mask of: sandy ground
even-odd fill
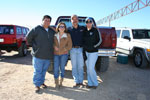
[[[107,72],[102,73],[98,73],[99,86],[96,90],[94,89],[81,88],[75,89],[72,87],[74,83],[71,72],[71,67],[70,60],[68,63],[66,67],[66,72],[65,79],[63,85],[63,87],[59,90],[55,90],[54,85],[53,73],[47,73],[46,75],[46,79],[45,83],[48,85],[48,89],[42,89],[40,93],[36,94],[34,91],[34,86],[32,83],[33,72],[32,61],[31,63],[32,58],[30,54],[27,55],[29,56],[23,57],[19,57],[16,52],[10,52],[12,53],[7,53],[1,56],[0,59],[0,100],[150,100],[150,68],[144,69],[139,69],[135,67],[134,66],[131,59],[129,59],[129,63],[127,64],[120,64],[116,62],[116,57],[111,57],[110,60],[110,66]],[[84,82],[87,82],[86,77],[86,73]],[[101,79],[104,82],[100,82]]]

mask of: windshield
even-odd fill
[[[64,22],[65,23],[67,27],[71,27],[72,25],[71,20],[69,18],[67,19],[68,18],[64,19],[65,18],[59,20],[61,21],[58,22]],[[81,26],[85,26],[85,19],[79,19],[78,25],[79,24]]]
[[[135,39],[150,39],[150,30],[132,30],[134,40]]]
[[[0,25],[0,34],[13,34],[14,32],[13,26],[10,26]]]

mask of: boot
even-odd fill
[[[64,78],[61,78],[60,81],[60,88],[62,85],[62,81],[63,83]]]
[[[59,87],[59,80],[57,79],[55,79],[55,88],[58,89]]]

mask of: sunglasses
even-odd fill
[[[86,25],[88,23],[92,23],[91,19],[90,21],[86,21]]]
[[[59,26],[59,28],[65,28],[65,26]]]

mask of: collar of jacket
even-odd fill
[[[91,31],[95,28],[93,27],[89,30],[88,30],[87,26],[86,29],[87,31]]]
[[[47,32],[43,26],[41,25],[39,25],[41,28]],[[51,28],[49,25],[48,30],[48,31],[52,29]]]
[[[60,37],[63,38],[67,38],[67,33],[65,33]],[[59,33],[56,33],[55,35],[58,41],[59,41]]]
[[[73,29],[77,29],[81,26],[79,24],[77,28],[72,27],[74,26],[72,24],[71,28]]]

